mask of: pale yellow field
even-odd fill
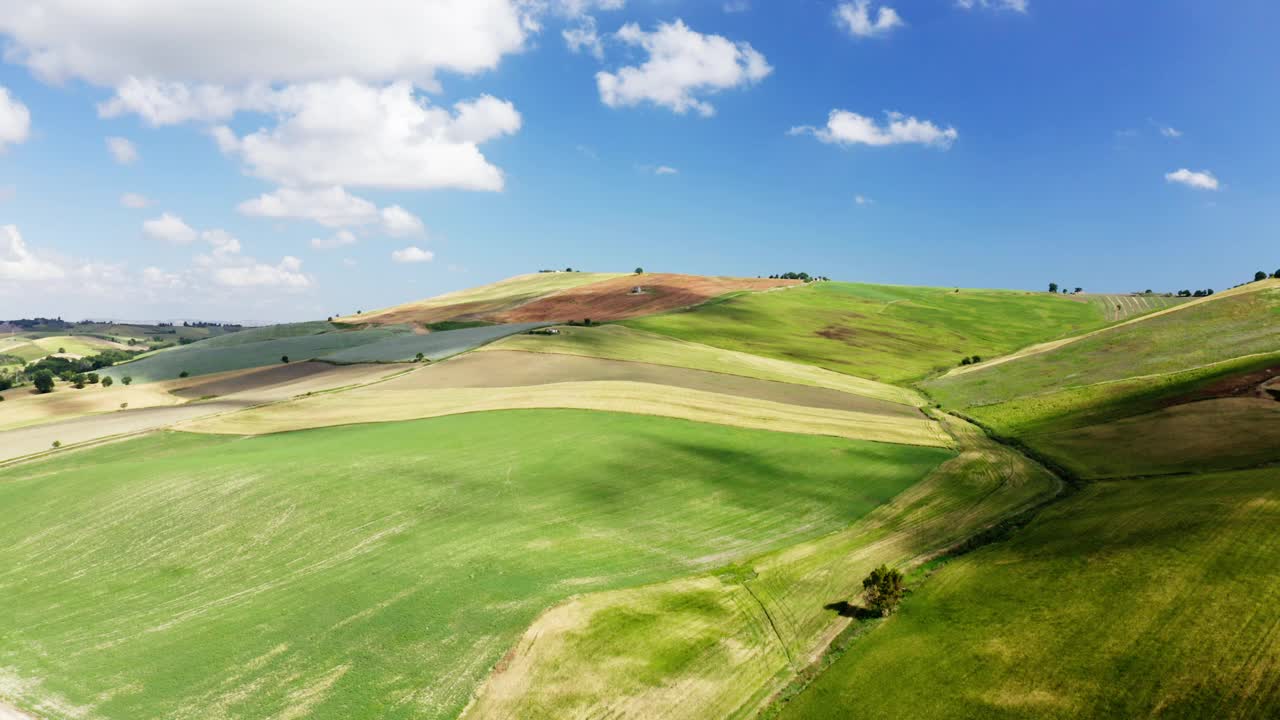
[[[251,435],[355,423],[406,420],[493,410],[547,408],[583,409],[655,415],[759,429],[928,446],[949,447],[949,438],[933,420],[814,408],[737,396],[645,383],[619,381],[569,382],[507,388],[464,387],[438,388],[416,386],[415,376],[425,372],[421,370],[391,380],[340,393],[308,398],[186,424],[179,429],[197,432]]]
[[[943,418],[963,452],[924,480],[847,530],[760,557],[730,571],[626,590],[583,595],[548,611],[532,625],[479,692],[463,718],[500,719],[656,717],[672,720],[753,716],[764,703],[818,656],[850,620],[825,606],[856,596],[865,573],[882,562],[903,568],[921,562],[979,530],[1058,491],[1054,477],[1016,453],[992,441],[973,426],[952,418]],[[663,658],[686,658],[674,669]],[[619,627],[627,628],[619,641]]]
[[[649,363],[731,374],[759,379],[830,388],[858,395],[920,407],[925,404],[924,398],[914,391],[816,367],[722,349],[616,325],[597,327],[561,327],[559,335],[515,335],[484,347],[480,351],[516,350],[534,352],[566,354]]]

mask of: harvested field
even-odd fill
[[[481,319],[549,294],[580,286],[620,277],[617,273],[556,273],[527,274],[510,278],[496,283],[446,294],[381,310],[339,318],[342,323],[383,325],[412,323],[423,325],[451,320]]]
[[[662,416],[741,427],[938,447],[948,446],[949,440],[935,422],[922,416],[911,418],[861,412],[819,409],[718,393],[625,381],[568,382],[520,387],[438,387],[428,370],[419,370],[382,383],[341,393],[312,397],[187,424],[180,428],[194,432],[254,435],[347,424],[398,421],[495,410],[551,408],[593,410]]]
[[[1118,322],[1168,308],[1188,301],[1190,298],[1167,297],[1159,295],[1138,295],[1134,294],[1106,295],[1087,294],[1080,296],[1101,308],[1108,322]]]
[[[375,381],[399,371],[385,366],[369,365],[338,367],[321,363],[301,363],[294,365],[222,374],[206,382],[193,384],[188,380],[139,386],[85,389],[81,391],[62,389],[52,394],[35,397],[74,402],[86,397],[106,405],[76,406],[75,410],[93,414],[71,417],[72,409],[65,405],[55,407],[56,414],[44,413],[37,422],[44,423],[0,432],[0,462],[48,451],[55,440],[66,446],[159,429],[181,422],[214,416],[292,398],[303,394]],[[120,411],[118,398],[129,397],[134,391],[153,401],[153,406],[135,405]],[[213,400],[176,405],[182,398],[197,399],[210,395],[221,395]]]
[[[0,686],[8,702],[38,712],[57,706],[80,718],[306,718],[353,720],[457,717],[487,673],[542,611],[578,593],[659,583],[839,531],[903,492],[953,455],[944,450],[775,433],[627,414],[543,410],[489,413],[240,439],[168,432],[0,469]]]
[[[670,720],[755,716],[756,709],[814,657],[850,620],[825,606],[855,595],[868,569],[884,563],[907,567],[1056,491],[1054,477],[1016,453],[986,438],[975,426],[946,417],[962,451],[922,481],[844,530],[703,575],[625,590],[584,595],[547,611],[532,625],[491,676],[464,718],[520,718],[525,719],[659,717]]]
[[[1270,398],[1237,397],[1192,402],[1108,423],[1043,435],[1027,436],[1025,441],[1086,478],[1096,478],[1238,469],[1280,461],[1280,403]]]
[[[99,385],[88,385],[83,389],[77,390],[67,383],[58,383],[54,392],[45,394],[36,393],[30,385],[14,388],[0,393],[6,399],[0,409],[0,430],[5,430],[92,414],[118,411],[122,403],[127,403],[131,409],[179,404],[181,399],[170,394],[164,384],[137,385],[125,386],[119,382],[107,389]]]
[[[413,385],[422,388],[492,388],[595,381],[628,381],[725,394],[815,408],[862,412],[917,419],[923,417],[918,408],[825,388],[760,380],[738,376],[645,363],[602,359],[568,355],[511,351],[489,351],[465,356],[424,369],[414,375]]]
[[[611,321],[670,311],[700,304],[725,294],[746,291],[756,291],[800,285],[802,281],[765,279],[709,277],[673,274],[645,274],[624,276],[560,292],[493,315],[499,322],[565,322],[571,320]],[[636,286],[644,290],[640,293],[631,292]]]
[[[924,406],[925,400],[914,391],[808,365],[710,346],[618,325],[607,325],[599,327],[560,327],[558,335],[516,335],[485,347],[485,351],[515,350],[546,353],[559,353],[616,360],[633,361],[730,374],[772,381],[821,387],[907,405]]]

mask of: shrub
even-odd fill
[[[288,356],[284,354],[281,358],[281,362],[287,365],[290,361]]]
[[[64,347],[59,347],[57,352],[60,354],[64,354],[67,352],[66,351]]]
[[[33,382],[38,393],[48,393],[53,391],[54,387],[54,376],[52,372],[48,370],[39,370],[33,377]]]
[[[56,440],[52,442],[52,447],[55,449],[60,448],[62,444],[59,440]]]
[[[110,376],[102,378],[101,383],[104,388],[107,388],[113,385],[114,381]]]
[[[121,380],[122,383],[127,386],[132,383],[132,376],[124,376]]]
[[[1259,281],[1264,280],[1268,277],[1266,273],[1262,271],[1257,271],[1254,277],[1254,281]]]
[[[90,372],[86,377],[87,382],[90,384],[97,384],[100,380],[100,376],[96,373]]]
[[[185,378],[189,377],[189,372],[185,370],[184,370],[179,373],[178,377],[181,378]]]
[[[418,352],[415,357],[415,362],[422,362],[424,359],[424,354],[420,352]]]
[[[121,402],[123,403],[120,403],[120,409],[127,409],[129,403],[125,402]]]
[[[864,596],[869,609],[883,616],[891,614],[901,600],[905,592],[904,583],[904,578],[901,572],[884,564],[872,571],[868,577],[863,580]]]
[[[965,357],[960,361],[960,365],[963,366],[967,366],[971,364],[971,360],[969,357]]]

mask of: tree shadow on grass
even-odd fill
[[[865,607],[853,605],[843,600],[824,605],[824,609],[834,611],[841,617],[845,617],[860,620],[865,620],[879,618],[880,614],[873,611]]]

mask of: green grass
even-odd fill
[[[1106,323],[1099,306],[1061,296],[1025,292],[889,286],[825,282],[794,289],[738,296],[706,304],[693,310],[626,321],[627,326],[724,348],[805,363],[888,383],[913,381],[957,365],[963,357],[974,355],[989,358],[1032,344],[1103,327]]]
[[[507,336],[541,326],[541,322],[499,325],[487,324],[424,334],[404,333],[391,336],[377,341],[340,350],[320,356],[324,360],[335,363],[396,362],[413,361],[419,352],[428,360],[437,361],[472,349]]]
[[[1118,322],[1171,307],[1188,301],[1188,298],[1168,297],[1157,295],[1136,295],[1132,294],[1114,295],[1090,295],[1086,296],[1088,301],[1098,306],[1102,311],[1109,322]]]
[[[844,656],[787,706],[782,718],[1044,718],[1114,717],[1259,718],[1280,716],[1280,478],[1280,469],[1225,474],[1096,483],[1051,509],[1011,539],[949,563],[915,591],[887,623],[854,642]]]
[[[1272,287],[1205,302],[1174,312],[1110,329],[1054,349],[967,373],[928,381],[923,387],[949,407],[967,408],[1059,391],[1067,388],[1149,375],[1179,372],[1252,354],[1273,353],[1280,347],[1280,287]]]
[[[155,435],[0,470],[0,684],[21,707],[39,707],[47,717],[269,717],[287,710],[316,718],[455,717],[477,685],[539,612],[573,594],[664,581],[844,528],[910,486],[951,455],[948,451],[765,432],[633,415],[551,410],[492,412],[413,422],[377,424],[242,439],[184,434]]]

